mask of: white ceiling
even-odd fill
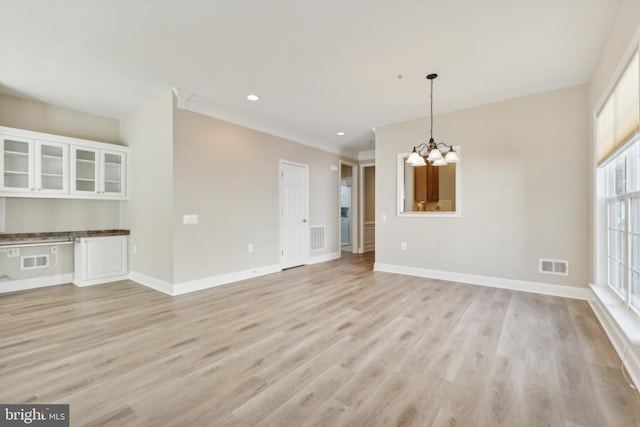
[[[0,91],[118,119],[160,93],[175,87],[211,104],[226,117],[304,142],[351,154],[374,148],[372,128],[428,115],[428,84],[424,77],[433,71],[441,76],[434,82],[434,114],[588,82],[620,0],[265,0],[0,0]],[[255,103],[246,100],[248,93],[257,93],[262,99]]]

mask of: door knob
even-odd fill
[[[307,222],[307,219],[303,219],[302,222],[305,223]]]

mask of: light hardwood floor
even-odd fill
[[[628,388],[619,369],[620,361],[586,302],[420,278],[372,272],[372,256],[344,255],[341,260],[288,270],[261,278],[172,298],[129,281],[84,288],[66,285],[0,296],[0,403],[70,403],[71,426],[254,426],[640,426],[640,395]]]

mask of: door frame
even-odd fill
[[[301,265],[307,265],[309,261],[309,231],[310,223],[309,218],[310,214],[309,207],[309,165],[281,159],[279,161],[278,175],[279,211],[279,231],[278,235],[279,239],[279,247],[281,250],[281,254],[279,258],[281,267],[283,264],[282,260],[283,258],[283,247],[282,249],[283,239],[282,235],[283,231],[282,219],[283,205],[283,198],[281,181],[283,170],[283,164],[304,168],[306,181],[305,193],[306,207],[305,205],[307,219],[305,226],[306,230],[305,234],[306,248],[304,255],[304,263]]]
[[[354,219],[359,217],[358,191],[353,191],[359,189],[358,168],[358,164],[342,160],[339,160],[338,172],[339,171],[337,202],[338,201],[337,219],[338,241],[338,253],[341,253],[341,205],[340,201],[341,193],[342,167],[344,165],[352,168],[351,199],[351,253],[358,253],[359,235],[359,224],[353,221]]]
[[[364,217],[365,213],[364,187],[365,183],[365,168],[371,167],[375,168],[376,164],[372,161],[373,162],[363,163],[359,165],[360,175],[361,178],[359,188],[359,203],[361,208],[359,218],[359,227],[361,231],[359,238],[359,253],[364,253],[364,245],[365,225],[365,221]]]

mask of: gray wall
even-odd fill
[[[337,238],[339,214],[338,173],[330,170],[332,165],[337,166],[341,157],[303,145],[193,112],[175,109],[174,114],[174,182],[175,188],[173,225],[175,273],[174,278],[176,283],[276,264],[280,262],[279,231],[279,159],[286,160],[309,165],[309,225],[325,225],[327,247],[324,251],[314,252],[314,256],[340,251]],[[199,225],[182,225],[183,214],[199,214]],[[254,252],[250,254],[247,249],[249,243],[254,244]]]
[[[119,131],[119,123],[117,119],[102,117],[83,112],[60,107],[37,101],[0,94],[0,125],[10,127],[65,136],[116,144],[120,144]]]
[[[424,131],[427,127],[426,119],[415,120],[376,129],[376,262],[386,264],[511,279],[576,286],[587,286],[589,264],[588,241],[589,181],[589,152],[588,87],[580,86],[507,101],[437,116],[434,124],[439,139],[453,145],[461,145],[462,199],[462,216],[458,218],[404,218],[396,216],[396,156],[424,139]],[[569,260],[570,272],[569,277],[538,274],[538,258]],[[401,251],[401,242],[407,242],[408,251]],[[379,220],[382,213],[388,217],[386,224]]]
[[[59,199],[39,199],[6,197],[5,202],[5,232],[71,231],[78,230],[119,228],[121,224],[121,204],[126,202]],[[0,126],[4,126],[110,143],[119,143],[119,129],[117,120],[59,107],[36,101],[0,94]],[[72,246],[59,246],[58,255],[51,258],[51,267],[45,270],[39,269],[28,271],[19,271],[19,258],[7,258],[4,252],[0,253],[0,273],[8,271],[13,279],[24,279],[39,276],[70,273],[73,271],[73,259]],[[50,253],[50,247],[21,248],[21,255]]]

